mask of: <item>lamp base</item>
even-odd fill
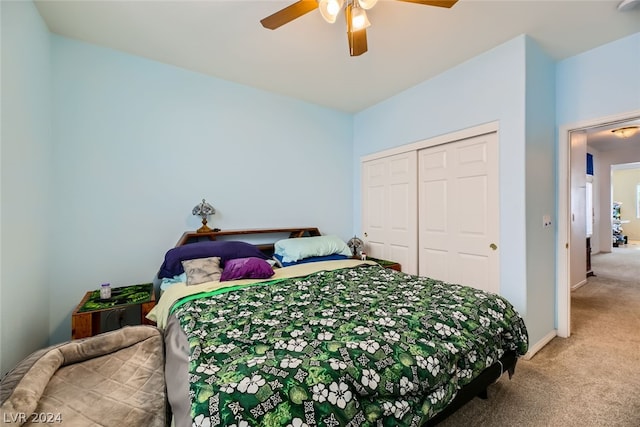
[[[202,219],[202,227],[201,227],[195,231],[198,233],[205,233],[213,231],[212,229],[207,226],[207,221],[206,219]]]

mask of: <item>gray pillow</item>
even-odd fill
[[[220,266],[220,257],[208,257],[182,261],[182,264],[188,280],[186,282],[187,286],[214,281],[219,281],[223,269]]]

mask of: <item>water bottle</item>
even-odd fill
[[[110,283],[104,283],[101,285],[100,292],[100,298],[103,299],[110,299],[111,297],[111,288]]]

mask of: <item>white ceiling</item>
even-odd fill
[[[622,13],[617,10],[618,0],[512,0],[506,1],[460,0],[452,9],[447,9],[389,0],[381,0],[368,14],[372,24],[367,33],[369,51],[360,57],[349,57],[344,18],[332,25],[325,22],[315,10],[273,31],[261,27],[259,20],[296,1],[255,0],[251,1],[194,0],[82,1],[36,0],[37,8],[51,31],[58,34],[126,52],[173,65],[347,112],[357,112],[421,82],[521,34],[528,34],[557,61],[640,31],[640,5]]]
[[[588,146],[592,147],[602,152],[607,151],[613,151],[627,148],[632,146],[636,147],[640,147],[640,131],[628,138],[621,138],[612,134],[612,130],[623,127],[632,126],[638,126],[640,129],[640,116],[638,118],[622,122],[607,124],[595,127],[587,130],[587,142]],[[638,159],[629,159],[632,161],[636,161]]]

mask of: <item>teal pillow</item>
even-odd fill
[[[282,257],[282,261],[287,262],[293,262],[310,257],[325,256],[335,254],[341,254],[350,257],[352,253],[349,247],[343,240],[336,236],[328,235],[330,236],[319,236],[307,237],[284,239],[276,242],[274,246],[274,253]]]

